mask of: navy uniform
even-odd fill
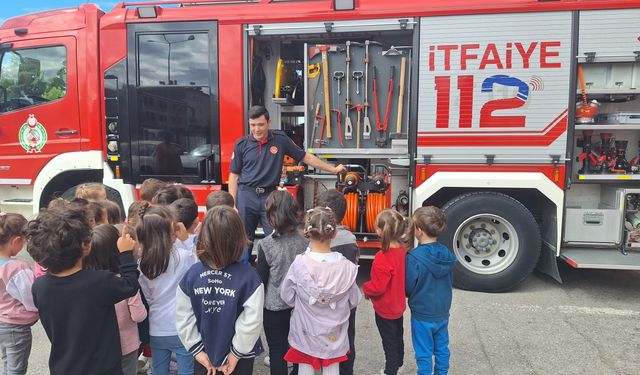
[[[298,162],[305,158],[306,152],[298,147],[284,132],[276,130],[269,130],[265,141],[259,142],[250,134],[241,138],[236,142],[231,162],[230,171],[239,175],[236,202],[237,209],[244,222],[248,237],[252,241],[259,220],[261,221],[265,236],[270,234],[273,230],[266,217],[265,208],[265,202],[267,197],[278,185],[280,181],[284,155],[288,155]]]

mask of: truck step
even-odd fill
[[[4,205],[8,205],[19,206],[17,205],[24,206],[30,206],[34,203],[32,199],[14,198],[15,199],[8,199],[0,201],[0,204]]]
[[[636,251],[629,251],[626,255],[615,249],[570,248],[563,248],[560,256],[573,268],[595,269],[628,270],[640,270],[640,252]]]

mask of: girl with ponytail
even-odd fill
[[[409,239],[413,240],[413,227],[411,219],[405,217],[395,210],[387,209],[379,213],[376,220],[376,233],[380,237],[382,244],[381,250],[377,253],[373,261],[371,271],[371,279],[362,286],[366,298],[372,301],[375,313],[375,319],[382,341],[385,358],[385,367],[381,373],[389,375],[396,375],[403,364],[404,351],[403,338],[403,314],[406,308],[404,288],[405,276],[405,258]]]
[[[180,281],[189,269],[197,260],[195,253],[190,249],[183,248],[181,241],[187,240],[189,235],[183,224],[178,222],[171,210],[165,206],[151,206],[147,203],[143,203],[138,209],[138,216],[136,226],[136,233],[142,252],[139,263],[140,275],[140,287],[149,305],[149,323],[150,345],[153,359],[152,363],[154,375],[168,375],[170,362],[172,353],[176,353],[179,375],[192,375],[194,371],[194,358],[181,343],[176,326],[176,290]]]
[[[347,331],[351,309],[359,303],[361,296],[359,289],[356,284],[357,266],[339,253],[331,251],[331,240],[335,237],[338,223],[333,212],[328,208],[318,207],[307,211],[304,226],[305,236],[311,241],[305,253],[296,256],[281,286],[281,297],[286,304],[294,308],[291,315],[290,328],[288,339],[290,347],[284,358],[289,362],[299,364],[298,375],[313,375],[315,370],[322,369],[323,375],[339,375],[339,362],[347,360],[349,345]]]

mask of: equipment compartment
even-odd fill
[[[305,24],[272,26],[250,25],[249,30],[251,49],[250,79],[251,104],[264,104],[270,112],[275,127],[287,117],[287,122],[304,125],[304,148],[318,155],[366,158],[407,157],[409,128],[413,37],[413,21],[405,20],[377,20],[349,26],[349,32],[338,32],[340,27],[334,27],[335,32],[290,35],[289,31],[298,27],[303,31],[311,28]],[[282,30],[280,34],[266,30]]]
[[[569,244],[592,244],[618,246],[622,240],[622,228],[624,197],[624,189],[612,187],[593,185],[586,185],[575,190],[573,200],[567,202],[565,222],[564,241]],[[593,201],[593,198],[598,193],[598,199]]]
[[[353,22],[341,21],[316,23],[248,25],[251,76],[248,90],[252,95],[249,105],[262,104],[270,111],[273,129],[282,129],[300,146],[321,157],[346,166],[348,171],[339,177],[314,171],[295,181],[303,187],[305,208],[313,207],[319,194],[328,189],[336,188],[345,195],[347,202],[346,216],[342,223],[356,235],[364,257],[372,257],[379,247],[374,221],[378,213],[392,206],[405,215],[409,215],[410,199],[409,139],[411,108],[410,104],[411,91],[412,51],[414,43],[413,21],[409,19],[381,19]],[[378,124],[387,124],[387,132],[378,131]]]

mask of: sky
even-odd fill
[[[0,0],[0,23],[4,22],[7,19],[16,16],[46,10],[77,6],[87,2],[97,4],[103,11],[108,11],[114,7],[119,1],[93,0],[95,1],[71,0]]]

